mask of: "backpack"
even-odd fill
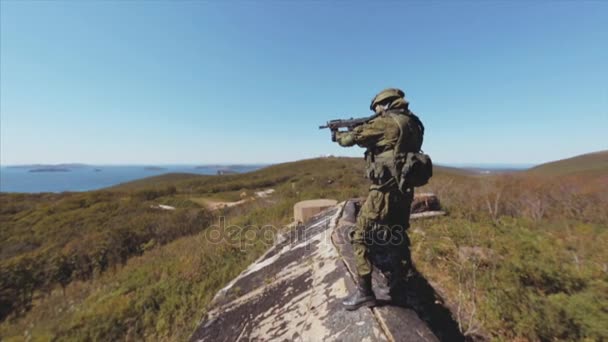
[[[430,156],[421,152],[408,152],[405,157],[405,163],[402,165],[399,183],[399,187],[402,191],[407,188],[424,186],[428,183],[433,174],[433,168]]]
[[[396,121],[400,130],[400,134],[394,152],[395,154],[396,176],[399,188],[403,193],[407,188],[420,187],[428,183],[433,174],[433,167],[431,157],[420,150],[417,152],[405,152],[401,151],[403,136],[403,121],[400,121],[397,115],[392,114],[393,119]],[[408,115],[419,127],[422,137],[424,134],[424,127],[422,123],[416,115],[410,113]]]

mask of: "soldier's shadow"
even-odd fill
[[[423,320],[437,337],[442,341],[462,341],[473,340],[472,336],[465,338],[461,332],[458,324],[448,307],[444,305],[444,301],[431,285],[415,267],[412,263],[408,276],[393,292],[399,295],[394,297],[389,295],[388,279],[385,275],[391,270],[387,261],[391,261],[387,255],[374,255],[378,250],[370,254],[370,260],[374,266],[373,275],[374,291],[377,291],[377,307],[395,306],[414,311],[419,318]],[[345,206],[343,215],[344,224],[338,227],[336,238],[339,243],[338,247],[341,252],[346,263],[354,269],[354,256],[351,243],[351,236],[360,206],[360,200],[351,200]]]
[[[388,277],[384,274],[388,273],[388,269],[386,265],[378,264],[377,260],[371,260],[375,267],[373,276],[375,288],[379,290],[379,293],[376,307],[394,306],[412,310],[424,321],[425,321],[436,336],[442,341],[468,341],[461,332],[458,323],[454,318],[450,310],[444,305],[444,301],[427,280],[412,266],[408,276],[405,281],[401,282],[395,287],[393,291],[389,291],[388,284]]]
[[[376,304],[373,306],[376,307],[393,306],[402,306],[400,305],[396,305],[395,303],[388,299],[383,299],[377,298],[376,300]],[[403,306],[401,307],[405,307],[407,306]]]

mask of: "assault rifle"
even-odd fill
[[[340,119],[332,120],[328,121],[326,125],[319,126],[319,129],[329,128],[332,134],[332,141],[336,142],[336,132],[340,132],[340,128],[347,128],[343,131],[352,131],[356,127],[362,124],[366,123],[376,117],[378,115],[372,115],[372,116],[360,118]]]

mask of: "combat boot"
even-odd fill
[[[355,293],[347,299],[342,302],[345,307],[348,311],[356,310],[362,306],[371,307],[376,306],[376,298],[372,289],[372,283],[371,274],[366,275],[358,277],[357,289]]]

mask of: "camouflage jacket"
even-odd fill
[[[346,147],[356,145],[366,148],[365,156],[366,162],[366,177],[374,181],[382,182],[388,180],[391,176],[395,176],[395,164],[399,164],[399,159],[403,157],[406,152],[419,152],[423,141],[424,128],[418,117],[408,110],[389,110],[389,111],[373,119],[366,123],[356,127],[351,132],[337,132],[336,141],[342,146]]]

